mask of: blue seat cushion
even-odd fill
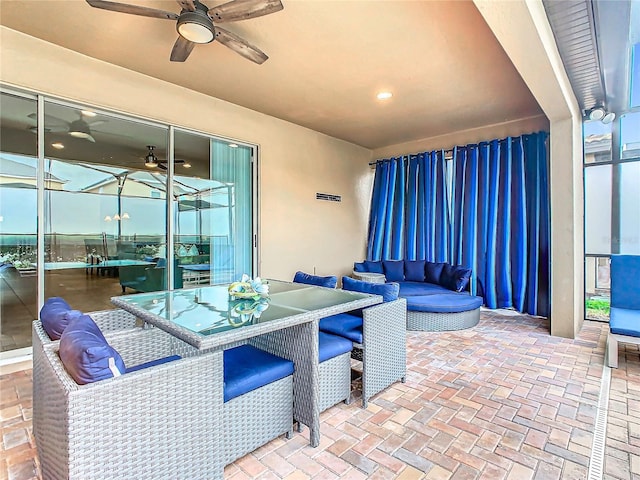
[[[425,295],[443,293],[451,293],[451,291],[439,285],[430,283],[422,282],[410,282],[406,281],[404,282],[399,282],[399,297],[405,297],[419,295]]]
[[[408,281],[423,282],[425,281],[425,260],[417,260],[413,261],[405,260],[404,263],[404,280]]]
[[[610,312],[610,329],[611,333],[628,336],[640,337],[640,310],[618,308],[614,307],[611,307]]]
[[[363,293],[374,294],[383,296],[383,301],[387,302],[395,300],[398,298],[399,289],[399,285],[396,283],[376,284],[354,279],[344,276],[342,278],[342,285],[344,290],[353,291]]]
[[[293,374],[295,365],[290,361],[249,345],[243,345],[231,349],[225,350],[223,355],[224,371],[224,403],[232,399]]]
[[[477,309],[482,305],[483,301],[482,297],[468,295],[466,294],[457,294],[449,293],[447,294],[437,294],[421,296],[413,296],[407,297],[407,310],[414,311],[441,313],[455,313],[473,310]]]
[[[319,333],[319,362],[323,362],[330,359],[352,351],[353,345],[351,341],[341,336],[335,335],[321,331]]]
[[[319,323],[319,327],[321,331],[329,333],[343,337],[357,343],[362,343],[363,337],[363,318],[347,313],[342,313],[321,319]]]
[[[384,274],[384,270],[381,261],[372,261],[366,260],[365,259],[364,264],[366,268],[365,272]]]
[[[337,276],[318,276],[309,274],[299,271],[297,271],[294,277],[293,282],[319,286],[331,288],[335,288],[337,284]]]
[[[471,269],[461,266],[457,266],[446,264],[444,264],[440,278],[439,284],[452,291],[460,292],[464,290],[468,284],[471,274]]]
[[[51,340],[59,340],[63,332],[68,325],[70,321],[82,315],[81,311],[73,310],[65,300],[59,297],[52,297],[46,300],[40,312],[40,318],[43,328]]]
[[[126,367],[126,373],[129,373],[145,369],[151,367],[171,362],[177,360],[181,359],[182,357],[178,355],[169,356],[154,360],[138,365],[131,367]]]
[[[67,372],[77,383],[82,385],[105,379],[112,378],[120,375],[126,371],[125,365],[119,353],[109,345],[99,328],[89,315],[81,315],[71,321],[62,334],[59,346],[59,356]]]

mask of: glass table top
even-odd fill
[[[327,311],[327,315],[332,315],[331,308],[357,302],[352,308],[359,308],[381,302],[382,298],[374,295],[279,281],[269,280],[269,296],[242,299],[231,299],[226,285],[137,294],[118,297],[114,297],[115,303],[125,309],[129,306],[135,309],[140,309],[199,335],[207,336],[232,330],[246,326],[262,324],[305,313]]]

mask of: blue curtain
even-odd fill
[[[535,315],[547,316],[549,312],[549,204],[546,131],[527,135],[454,148],[452,162],[446,162],[443,151],[428,152],[377,162],[372,199],[367,256],[369,260],[392,259],[419,259],[463,265],[472,269],[471,294],[482,295],[488,308],[512,308]]]

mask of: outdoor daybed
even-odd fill
[[[466,291],[471,273],[470,269],[445,263],[438,263],[421,260],[412,261],[404,260],[390,260],[388,261],[366,261],[354,264],[353,276],[358,279],[375,283],[395,282],[399,284],[399,296],[407,299],[407,330],[438,331],[458,330],[473,327],[479,322],[480,308],[483,302],[482,297],[473,296]]]

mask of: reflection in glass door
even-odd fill
[[[31,346],[31,322],[37,315],[37,282],[36,271],[37,247],[37,139],[36,118],[29,116],[36,113],[37,103],[35,99],[0,93],[0,330],[1,334],[0,351],[19,349]]]

